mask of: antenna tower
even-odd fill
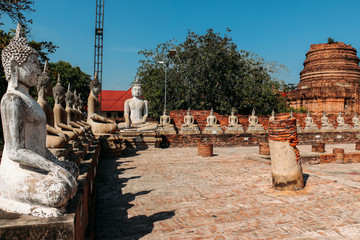
[[[103,38],[104,18],[104,1],[106,0],[96,0],[96,9],[95,30],[95,38],[94,59],[94,76],[96,72],[102,88],[102,76],[103,56]],[[100,103],[101,101],[101,92],[100,94]]]

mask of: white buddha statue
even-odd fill
[[[360,119],[358,117],[357,113],[354,113],[354,117],[352,118],[353,126],[354,129],[360,129]]]
[[[263,131],[264,129],[262,125],[258,123],[258,118],[259,117],[255,116],[255,109],[252,110],[252,115],[248,117],[249,124],[248,131]]]
[[[194,117],[191,114],[190,107],[187,111],[187,115],[184,116],[184,124],[182,124],[182,126],[179,132],[179,134],[200,134],[200,130],[197,124],[194,123],[195,121]]]
[[[341,111],[340,111],[337,117],[337,122],[338,124],[337,129],[350,129],[350,125],[345,123],[345,121],[341,114]]]
[[[210,115],[207,118],[207,122],[206,126],[203,131],[202,133],[205,134],[222,134],[223,132],[223,131],[220,124],[217,123],[217,118],[214,114],[213,107],[210,111]]]
[[[275,120],[275,112],[273,109],[270,117],[269,116],[269,121],[271,121]]]
[[[148,114],[148,101],[142,98],[142,86],[137,78],[131,89],[132,94],[132,98],[126,100],[124,104],[124,111],[125,123],[119,123],[118,126],[119,129],[123,129],[141,131],[154,131],[157,127],[157,123],[151,123],[147,122]]]
[[[317,125],[313,122],[313,118],[310,116],[310,112],[308,112],[307,115],[307,117],[305,117],[305,126],[304,130],[318,130],[318,129]]]
[[[0,208],[4,210],[41,217],[56,217],[65,212],[65,207],[69,199],[75,195],[77,188],[75,172],[71,173],[74,168],[70,163],[60,162],[46,149],[46,115],[38,103],[29,95],[29,87],[36,86],[40,74],[38,56],[37,52],[28,45],[24,32],[18,23],[15,37],[11,40],[9,45],[2,50],[2,61],[8,86],[7,90],[1,101],[1,113],[5,142],[0,169]]]
[[[171,120],[169,115],[167,115],[166,109],[164,109],[163,114],[160,118],[160,122],[159,126],[162,127],[173,127],[174,125],[170,123]]]
[[[239,121],[237,116],[235,116],[235,111],[236,110],[232,109],[231,114],[228,118],[228,126],[225,131],[226,134],[230,134],[243,133],[243,128],[241,124],[239,124]]]
[[[326,115],[326,110],[325,112],[324,110],[323,115],[321,118],[321,129],[334,129],[334,128],[333,124],[330,123],[328,117]]]

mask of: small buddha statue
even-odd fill
[[[318,130],[318,129],[317,125],[313,122],[313,118],[310,116],[310,112],[308,112],[307,115],[307,117],[305,117],[305,126],[304,130]]]
[[[40,74],[38,56],[37,52],[29,46],[22,27],[18,24],[15,35],[10,42],[2,51],[2,62],[8,86],[6,91],[1,101],[1,115],[5,142],[0,169],[0,208],[7,211],[23,214],[30,214],[37,217],[57,217],[65,212],[65,207],[69,199],[75,195],[77,188],[75,176],[60,163],[46,148],[46,115],[38,103],[29,95],[29,87],[36,86]]]
[[[157,129],[157,123],[152,123],[146,122],[148,117],[148,101],[142,98],[142,85],[137,78],[131,89],[132,94],[132,98],[126,100],[124,104],[124,113],[125,123],[119,123],[118,128],[120,129],[124,129],[140,131],[151,131]]]
[[[249,124],[248,131],[263,131],[264,129],[262,125],[258,123],[258,118],[259,117],[255,116],[255,109],[252,110],[252,115],[248,117]]]
[[[75,89],[73,96],[73,100],[72,109],[73,115],[71,115],[72,117],[72,121],[74,121],[79,125],[87,132],[91,129],[91,128],[90,124],[86,123],[82,118],[82,114],[78,107],[80,98],[77,94]]]
[[[87,121],[91,126],[92,131],[95,133],[113,133],[117,131],[117,125],[114,121],[101,116],[100,114],[101,112],[101,108],[100,103],[97,97],[101,90],[101,85],[97,77],[97,74],[95,74],[94,78],[90,83],[90,93],[88,99],[88,112]]]
[[[340,111],[337,117],[337,122],[338,124],[337,129],[350,129],[350,125],[345,123],[345,121],[341,114],[342,114],[341,111]]]
[[[326,115],[326,110],[325,112],[324,110],[323,115],[321,118],[321,129],[334,129],[333,124],[330,123],[328,117]]]
[[[79,132],[74,129],[69,125],[66,123],[68,122],[67,113],[63,107],[62,105],[65,100],[65,89],[61,86],[60,79],[60,74],[58,74],[58,76],[57,83],[53,89],[53,94],[55,102],[53,110],[54,114],[54,127],[59,130],[65,133],[69,136],[70,140],[75,140],[79,134]]]
[[[160,118],[160,122],[159,126],[162,127],[173,127],[174,125],[170,123],[171,120],[169,115],[166,114],[166,109],[164,109],[163,114]]]
[[[209,127],[218,128],[216,127],[221,127],[220,124],[217,124],[217,119],[215,115],[214,114],[213,107],[212,109],[211,107],[210,114],[207,118],[207,125],[205,126]]]
[[[354,129],[360,129],[360,119],[358,117],[357,113],[354,113],[354,117],[352,118],[353,126]]]
[[[83,136],[85,133],[85,129],[79,124],[76,122],[77,115],[73,108],[74,98],[74,94],[71,92],[70,87],[70,83],[69,83],[67,92],[65,94],[65,100],[66,106],[65,110],[67,114],[67,124],[73,128],[78,134],[79,136]]]
[[[45,114],[46,118],[46,129],[47,133],[46,140],[46,148],[63,148],[69,141],[69,136],[54,127],[54,115],[53,111],[51,107],[46,100],[47,97],[51,95],[51,80],[47,73],[47,60],[45,63],[44,70],[41,76],[39,77],[37,87],[38,94],[38,98],[37,102],[43,110]]]
[[[197,124],[194,123],[195,121],[194,117],[191,115],[191,111],[190,108],[188,108],[187,113],[188,114],[184,116],[184,122],[181,126],[181,128],[179,132],[179,134],[200,134],[200,130]]]
[[[271,121],[275,120],[275,111],[273,110],[272,109],[271,116],[269,117],[269,121]]]
[[[229,134],[244,133],[243,128],[241,124],[239,124],[239,121],[237,116],[235,116],[235,111],[236,110],[232,109],[231,114],[228,118],[228,126],[225,131],[225,134]]]

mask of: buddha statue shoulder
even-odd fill
[[[141,131],[151,131],[157,129],[157,123],[153,123],[147,122],[148,114],[148,101],[142,98],[142,85],[137,78],[131,89],[132,94],[132,98],[126,100],[124,104],[124,113],[125,123],[119,123],[118,126],[119,129],[123,129]]]
[[[38,56],[37,52],[27,44],[27,40],[20,24],[18,24],[15,36],[2,51],[2,62],[8,84],[7,90],[1,101],[1,113],[5,142],[0,169],[0,208],[4,210],[24,214],[29,214],[39,217],[55,217],[64,213],[66,204],[71,197],[76,193],[77,187],[75,176],[68,170],[61,166],[59,161],[46,149],[46,115],[38,103],[29,95],[29,87],[36,86],[40,74]]]

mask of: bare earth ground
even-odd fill
[[[360,239],[360,164],[337,164],[303,165],[304,175],[307,179],[306,188],[296,192],[273,190],[271,184],[271,172],[269,159],[259,158],[258,147],[234,147],[232,148],[214,148],[214,157],[197,157],[197,148],[180,148],[158,149],[124,153],[121,158],[102,158],[98,172],[97,196],[96,239],[233,239]],[[326,149],[330,153],[334,147],[344,147],[346,152],[355,152],[355,144],[331,145],[327,144]],[[311,151],[311,146],[298,146],[302,155]]]

